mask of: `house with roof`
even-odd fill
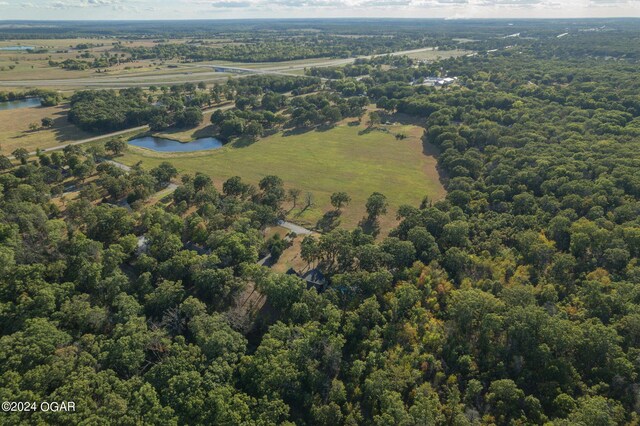
[[[294,268],[290,268],[286,273],[288,275],[294,275],[304,280],[307,285],[307,289],[314,288],[320,293],[324,291],[328,285],[328,280],[322,272],[317,268],[310,269],[303,273],[298,272]]]

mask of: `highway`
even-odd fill
[[[376,54],[357,57],[334,59],[325,59],[312,62],[297,63],[293,64],[285,62],[280,65],[274,65],[262,68],[247,68],[247,66],[236,66],[232,64],[214,64],[201,62],[178,64],[175,73],[153,74],[121,76],[98,75],[89,77],[61,79],[13,80],[0,80],[0,86],[11,87],[74,87],[119,89],[129,87],[147,87],[151,85],[167,85],[198,81],[211,82],[224,82],[232,75],[238,77],[259,74],[298,76],[303,75],[295,72],[312,67],[324,67],[345,65],[354,62],[358,59],[369,59],[387,54]],[[397,56],[434,50],[433,46],[425,48],[393,52],[389,55]],[[190,72],[194,68],[225,68],[232,73],[222,73],[214,71]]]

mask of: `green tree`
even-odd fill
[[[53,126],[54,125],[54,121],[53,118],[49,117],[43,117],[41,121],[42,127],[47,128],[49,128]]]
[[[332,194],[330,198],[332,206],[337,210],[339,210],[344,206],[348,205],[350,203],[351,199],[351,198],[347,193],[343,192],[336,192]]]
[[[377,192],[373,192],[368,199],[366,205],[366,210],[368,215],[371,220],[375,220],[381,215],[386,214],[388,205],[386,197],[382,194]]]
[[[120,138],[113,138],[111,139],[105,143],[105,148],[113,153],[114,156],[120,155],[126,148],[126,142]]]
[[[29,156],[29,152],[24,148],[21,148],[23,147],[15,149],[12,153],[12,154],[15,158],[19,160],[22,165],[26,164]]]

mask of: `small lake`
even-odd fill
[[[29,107],[34,107],[41,106],[41,100],[38,98],[28,98],[22,99],[12,101],[8,101],[0,102],[0,111],[7,110]]]
[[[187,143],[180,142],[175,140],[151,136],[147,136],[130,140],[129,144],[139,147],[161,152],[192,152],[197,151],[217,149],[222,147],[223,143],[219,140],[213,137],[201,138],[195,140]]]
[[[19,46],[15,45],[17,46],[4,46],[0,47],[0,51],[21,51],[32,50],[36,48],[33,46]]]

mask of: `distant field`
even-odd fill
[[[49,49],[47,53],[29,53],[25,51],[0,51],[0,80],[19,80],[53,78],[75,78],[92,75],[96,70],[72,71],[66,70],[56,67],[51,67],[47,64],[50,59],[59,62],[69,59],[74,59],[82,52],[71,48],[79,44],[104,44],[104,46],[97,46],[89,50],[94,54],[98,55],[102,52],[111,48],[116,39],[93,39],[80,38],[76,39],[41,39],[0,41],[0,47],[15,46],[31,46],[37,49]],[[68,52],[57,53],[64,50],[68,50]]]
[[[112,48],[117,38],[103,39],[29,40],[0,42],[0,46],[13,46],[19,44],[23,46],[46,47],[50,52],[38,54],[32,54],[22,51],[0,51],[0,90],[22,90],[26,87],[36,87],[63,90],[93,88],[115,88],[157,85],[168,85],[195,81],[222,82],[234,74],[214,72],[210,65],[221,65],[297,75],[303,75],[306,67],[340,66],[352,63],[355,58],[314,58],[277,62],[248,63],[221,60],[183,64],[175,60],[164,61],[158,60],[143,60],[112,66],[98,73],[96,69],[73,71],[49,66],[49,59],[59,62],[69,59],[74,59],[83,52],[69,48],[80,43],[105,44],[88,49],[93,55],[98,56],[103,52]],[[423,60],[434,60],[465,55],[467,51],[461,50],[439,51],[432,48],[424,48],[396,53]],[[151,46],[157,43],[150,40],[123,40],[124,46]],[[228,40],[211,40],[216,45],[229,44]],[[173,43],[181,43],[187,40],[172,40]],[[70,50],[58,54],[56,51]]]
[[[197,73],[203,73],[201,80],[211,81],[225,77],[224,73],[213,73],[210,68],[169,68],[168,65],[176,65],[176,61],[143,60],[132,62],[127,62],[107,68],[105,72],[98,73],[96,69],[76,70],[67,70],[49,65],[49,60],[61,62],[67,59],[76,59],[83,51],[72,49],[80,43],[99,45],[87,49],[95,56],[112,49],[114,43],[119,41],[115,38],[101,39],[60,39],[8,40],[0,41],[0,47],[17,46],[31,46],[37,49],[44,48],[50,51],[43,53],[29,53],[25,51],[8,51],[0,50],[0,76],[1,90],[17,89],[26,87],[57,88],[66,89],[92,87],[117,87],[156,84],[170,84],[198,80]],[[151,46],[157,43],[149,40],[132,41],[123,41],[124,46],[134,46],[138,45]],[[176,44],[187,40],[175,40]],[[10,84],[15,81],[15,86]]]
[[[0,111],[0,154],[8,155],[17,148],[23,147],[29,151],[34,151],[38,148],[47,148],[76,140],[87,138],[95,135],[84,132],[67,121],[67,113],[68,105],[61,105],[53,107],[41,107],[21,108],[10,110]],[[54,124],[52,128],[33,131],[29,130],[29,123],[41,124],[41,118],[50,117],[54,119]]]
[[[424,50],[422,51],[410,53],[406,55],[417,60],[422,60],[433,61],[437,60],[463,56],[472,52],[465,50]]]
[[[68,48],[83,43],[103,44],[110,45],[118,39],[114,38],[68,38],[64,39],[30,39],[8,40],[4,40],[0,41],[0,47],[19,45],[26,46],[33,46],[37,48],[53,48],[57,49]]]
[[[396,223],[395,214],[398,207],[403,204],[418,205],[425,195],[437,199],[443,197],[445,192],[439,180],[435,157],[424,154],[421,138],[423,129],[419,127],[399,125],[389,126],[389,134],[378,130],[362,133],[364,127],[344,124],[325,131],[315,131],[289,136],[279,133],[249,145],[240,141],[216,151],[184,154],[162,154],[134,147],[118,160],[130,165],[142,160],[145,167],[153,167],[162,161],[169,160],[182,172],[193,173],[197,171],[209,174],[218,185],[230,177],[237,175],[254,184],[266,175],[272,174],[280,176],[288,187],[295,187],[313,194],[315,205],[301,213],[299,209],[289,212],[290,219],[313,227],[326,211],[331,210],[329,196],[335,191],[346,191],[352,198],[352,203],[343,211],[342,226],[354,227],[364,215],[366,199],[374,191],[382,192],[387,196],[390,204],[389,213],[383,218],[382,227],[387,230]],[[403,140],[396,140],[394,133],[404,132],[408,137]],[[298,204],[304,204],[304,194]]]

